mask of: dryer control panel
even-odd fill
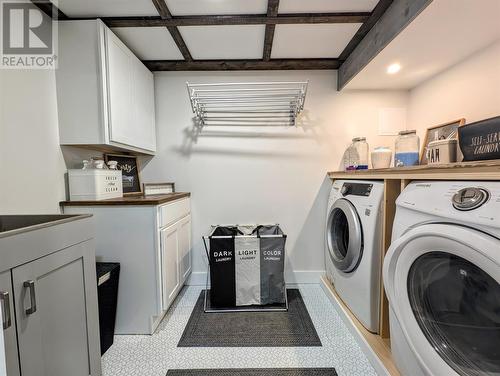
[[[369,197],[373,187],[373,184],[369,184],[357,183],[345,182],[347,183],[344,183],[341,189],[341,193],[344,197],[348,195],[360,196]]]

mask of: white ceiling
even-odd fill
[[[378,0],[280,0],[279,9],[279,13],[315,13],[322,12],[320,13],[329,12],[367,12],[372,11],[378,2]]]
[[[183,56],[175,43],[166,27],[145,27],[143,28],[113,28],[112,30],[138,57],[142,60],[183,60]]]
[[[180,32],[191,54],[194,59],[258,59],[262,58],[265,30],[265,25],[240,25],[236,26],[199,26],[179,27]]]
[[[173,16],[190,15],[219,15],[242,14],[263,14],[267,13],[267,0],[166,0],[167,5]]]
[[[313,24],[291,25],[277,25],[275,31],[271,58],[337,58],[362,24],[350,24]]]
[[[120,16],[158,16],[158,13],[151,0],[57,0],[58,8],[62,11],[69,17],[97,17]]]
[[[194,59],[262,59],[265,30],[265,25],[239,25],[237,26],[199,26],[179,27],[180,32],[190,52]],[[336,58],[341,53],[361,24],[302,24],[300,25],[277,25],[275,29],[272,58]],[[149,28],[140,28],[114,28],[115,33],[143,60],[183,60],[182,55],[166,28],[159,27]],[[159,16],[151,0],[58,0],[58,7],[70,17],[152,16]],[[268,0],[165,0],[168,7],[173,16],[198,15],[267,14]],[[371,11],[379,0],[280,0],[279,13],[305,13],[328,12]]]
[[[345,87],[348,89],[410,89],[472,55],[500,38],[500,0],[441,0],[434,1],[361,72]],[[394,75],[388,75],[385,70],[392,63],[399,63],[402,67],[401,71]]]

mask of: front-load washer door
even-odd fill
[[[362,256],[363,250],[363,235],[361,223],[357,211],[351,202],[345,199],[338,199],[333,205],[329,213],[327,223],[327,245],[330,256],[335,267],[339,270],[346,273],[354,271],[357,267]]]
[[[422,367],[430,375],[446,375],[475,376],[500,375],[500,241],[490,235],[465,227],[449,224],[427,224],[411,230],[391,245],[384,267],[384,280],[391,304],[408,343],[416,355]]]

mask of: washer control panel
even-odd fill
[[[455,209],[462,211],[468,211],[476,209],[482,206],[489,199],[490,195],[488,191],[484,189],[475,187],[468,187],[460,190],[452,196],[452,202]]]
[[[373,187],[373,184],[353,183],[352,183],[347,182],[342,185],[341,192],[342,196],[353,195],[358,196],[362,196],[369,197]]]

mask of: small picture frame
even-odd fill
[[[435,126],[428,128],[426,132],[422,146],[420,157],[420,165],[428,165],[427,156],[427,152],[430,141],[446,139],[451,135],[454,134],[456,135],[452,138],[458,139],[458,128],[465,124],[465,119],[461,118],[456,120]],[[458,154],[462,154],[457,152],[458,162],[462,159]]]
[[[175,192],[175,183],[171,182],[167,182],[169,183],[144,183],[143,186],[143,192],[144,196],[155,195],[159,195],[173,193]]]
[[[110,161],[117,161],[117,169],[122,171],[123,192],[124,196],[142,194],[142,186],[140,182],[139,170],[137,158],[136,156],[126,155],[104,154],[104,158],[106,163]]]

